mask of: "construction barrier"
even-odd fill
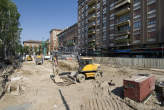
[[[128,58],[112,57],[94,57],[93,60],[94,58],[94,62],[102,64],[112,64],[118,66],[131,66],[136,67],[151,68],[164,69],[164,58]]]

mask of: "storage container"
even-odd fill
[[[151,75],[147,74],[138,74],[140,75],[133,76],[130,78],[128,78],[123,81],[124,85],[124,97],[128,97],[128,98],[138,102],[141,102],[149,96],[155,88],[155,77]]]

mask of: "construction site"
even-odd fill
[[[118,64],[107,64],[90,57],[91,58],[86,58],[75,59],[77,58],[59,59],[57,62],[46,60],[41,64],[37,64],[35,60],[29,61],[25,61],[19,64],[19,66],[14,68],[13,66],[3,66],[1,69],[1,85],[0,91],[2,95],[1,94],[0,101],[0,110],[164,110],[163,102],[164,94],[163,81],[164,75],[164,71],[161,69],[156,69],[122,66]],[[147,93],[144,97],[140,98],[137,97],[138,92],[134,92],[140,88],[138,87],[132,87],[134,83],[126,85],[126,81],[129,81],[133,79],[133,76],[138,76],[136,80],[133,80],[133,82],[145,79],[150,77],[152,80],[142,82],[144,86],[144,90],[139,90],[139,95]],[[82,72],[77,74],[75,79],[73,74],[80,72],[80,68],[83,59],[89,62],[85,65],[86,69],[88,65],[91,70],[91,66],[98,65],[99,70],[95,70],[91,72]],[[150,89],[151,88],[149,92],[147,92],[147,83]],[[85,74],[85,77],[82,77],[82,74]],[[158,82],[161,86],[156,85]],[[130,89],[127,87],[131,87]],[[6,75],[4,74],[9,73]]]

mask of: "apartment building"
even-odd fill
[[[128,53],[133,55],[134,54],[149,55],[151,54],[156,56],[160,56],[163,51],[163,46],[164,40],[163,35],[164,37],[163,30],[162,32],[163,28],[164,21],[162,21],[164,14],[162,11],[163,10],[162,3],[164,6],[164,1],[162,0],[110,0],[109,5],[110,9],[109,26],[110,24],[109,33],[110,44],[109,47],[116,53],[123,53],[127,54]]]
[[[131,7],[132,9],[131,0],[109,0],[109,14],[108,18],[109,24],[108,28],[109,34],[108,39],[109,37],[109,47],[113,48],[113,50],[120,49],[120,50],[129,48],[130,44],[131,44],[131,40],[130,40],[132,35],[131,33],[132,27],[131,29],[132,21],[132,14]]]
[[[78,32],[79,48],[81,49],[81,53],[84,54],[90,55],[95,54],[101,54],[101,53],[103,49],[107,49],[107,33],[106,29],[107,25],[107,0],[79,0],[78,3]]]
[[[77,31],[78,33],[78,27],[77,23],[69,27],[59,34],[57,35],[58,37],[59,47],[59,51],[65,53],[77,53],[78,51],[78,36]]]
[[[58,42],[58,38],[57,35],[63,31],[60,29],[52,29],[50,32],[50,52],[57,51],[58,49],[58,44],[59,46]]]
[[[78,0],[78,29],[79,47],[81,48],[81,52],[86,54],[95,53],[103,54],[106,52],[113,55],[118,54],[120,55],[125,54],[131,55],[144,54],[148,55],[152,54],[157,56],[163,54],[164,32],[162,31],[164,26],[164,13],[162,12],[164,3],[164,0]]]

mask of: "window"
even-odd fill
[[[127,15],[124,15],[119,18],[119,22],[123,22],[129,20],[130,19],[130,15],[129,14],[125,14]]]
[[[141,9],[138,9],[134,11],[133,16],[136,16],[141,14]]]
[[[130,29],[130,26],[128,25],[123,25],[125,26],[118,27],[118,31],[121,32],[122,32],[126,31]]]
[[[106,14],[106,8],[103,9],[103,14]]]
[[[147,25],[157,24],[156,23],[156,19],[154,18],[150,19],[149,19],[147,23]]]
[[[100,7],[100,3],[97,4],[97,9],[101,8]]]
[[[148,40],[150,41],[154,41],[156,37],[156,32],[148,32]]]
[[[103,5],[106,5],[106,0],[103,0]]]
[[[100,17],[100,11],[97,12],[97,17]]]
[[[134,0],[134,4],[140,1],[141,0]]]
[[[148,11],[151,11],[152,9],[156,9],[156,4],[155,3],[148,6]]]
[[[141,24],[141,21],[136,21],[135,23],[134,21],[133,28],[140,28]]]

